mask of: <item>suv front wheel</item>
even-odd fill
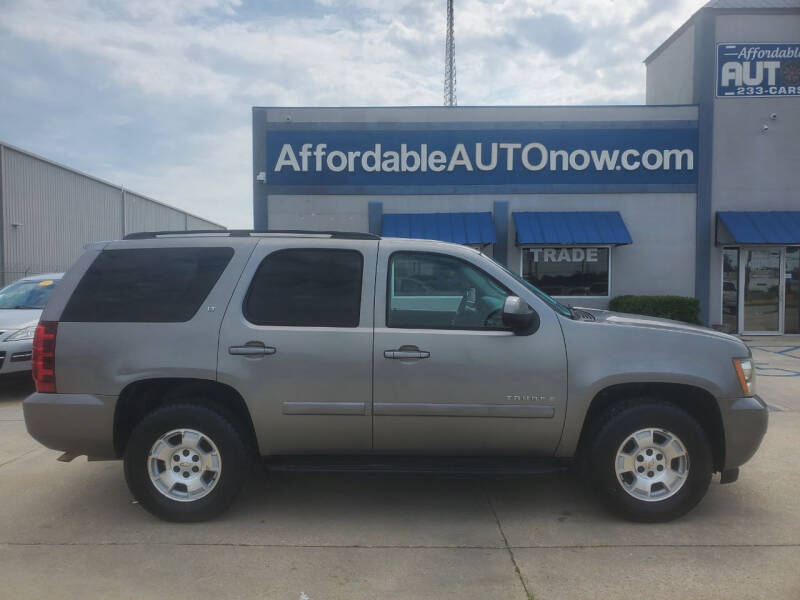
[[[241,435],[230,421],[217,412],[205,406],[185,404],[166,405],[147,415],[134,429],[126,450],[124,461],[126,479],[130,490],[136,499],[147,511],[164,520],[186,522],[207,520],[214,517],[230,506],[241,488],[249,471],[250,459]]]
[[[712,452],[706,433],[693,417],[675,405],[659,401],[641,400],[612,408],[605,416],[593,444],[591,456],[591,470],[609,507],[629,520],[649,522],[668,521],[682,516],[694,507],[705,495],[711,479],[713,468]]]

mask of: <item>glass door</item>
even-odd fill
[[[783,248],[743,248],[742,253],[743,262],[740,274],[742,305],[742,333],[779,334],[782,330],[782,305],[781,282]]]
[[[800,333],[800,247],[790,247],[786,249],[785,257],[784,283],[785,287],[784,298],[784,332],[788,334],[795,334]]]
[[[722,322],[727,331],[735,333],[740,330],[738,321],[739,315],[739,248],[723,248],[723,255],[722,303]]]

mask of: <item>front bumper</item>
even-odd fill
[[[37,392],[29,396],[23,403],[23,410],[26,426],[31,436],[48,448],[78,455],[85,455],[98,458],[116,458],[113,441],[113,433],[114,413],[117,397],[81,394],[45,394]]]
[[[767,430],[768,422],[768,409],[765,402],[757,396],[728,399],[720,405],[724,429],[725,443],[725,459],[724,470],[734,469],[746,463],[757,451]]]
[[[24,339],[26,340],[12,341],[10,342],[6,341],[0,342],[0,375],[26,371],[30,371],[32,366],[31,360],[32,344],[32,339]]]

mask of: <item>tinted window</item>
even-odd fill
[[[433,253],[399,252],[391,256],[388,292],[387,326],[408,328],[463,329],[502,329],[502,309],[509,292],[499,283],[479,269],[454,257]]]
[[[101,252],[83,277],[69,301],[62,316],[61,321],[98,322],[183,322],[192,319],[234,254],[233,248],[210,248],[157,248],[108,250]]]
[[[523,248],[523,277],[550,296],[609,296],[609,249],[588,247],[559,247],[557,248]]]
[[[352,250],[322,249],[286,249],[271,253],[263,260],[254,276],[243,307],[245,317],[251,322],[258,325],[287,326],[356,327],[359,323],[362,282],[363,258],[359,252]]]

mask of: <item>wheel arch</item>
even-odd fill
[[[594,396],[584,417],[576,453],[579,462],[583,463],[594,436],[601,416],[614,405],[640,398],[654,398],[677,406],[695,418],[708,436],[713,455],[714,471],[721,471],[725,462],[725,435],[721,413],[715,397],[708,391],[700,387],[688,384],[656,382],[641,382],[611,385],[602,389]]]
[[[257,439],[249,409],[242,396],[232,387],[214,380],[183,378],[152,378],[129,383],[121,392],[114,411],[113,442],[117,457],[123,456],[133,430],[145,415],[164,405],[181,403],[202,405],[221,412],[248,436],[247,445],[256,458],[259,452]]]

